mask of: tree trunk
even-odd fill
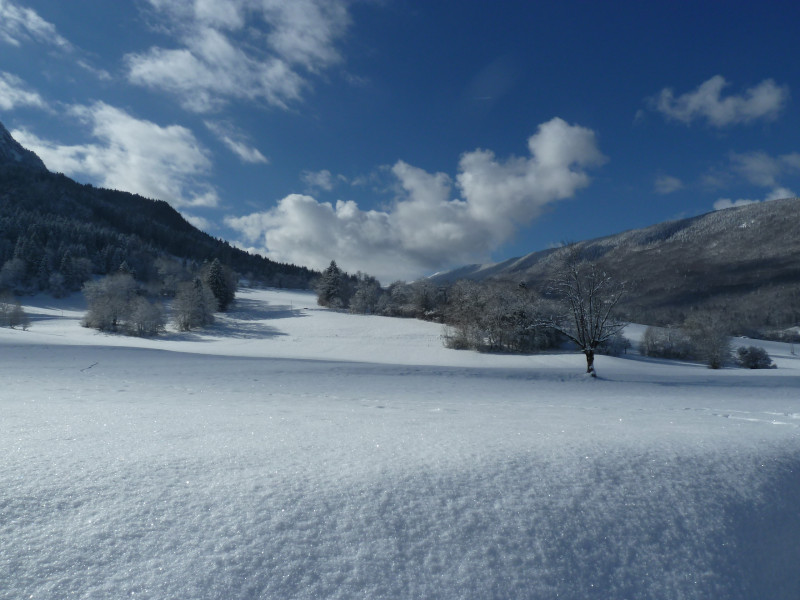
[[[586,357],[587,365],[587,373],[593,377],[597,377],[596,372],[594,368],[594,362],[595,354],[593,349],[589,348],[584,350],[584,353]]]

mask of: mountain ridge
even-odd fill
[[[32,151],[25,148],[17,142],[5,127],[0,121],[0,164],[14,164],[35,170],[42,171],[48,171],[42,159]]]
[[[78,290],[88,274],[101,275],[116,271],[124,264],[143,280],[156,277],[155,259],[167,257],[197,263],[217,259],[241,274],[261,282],[280,287],[308,288],[316,272],[301,266],[278,263],[235,247],[196,228],[166,201],[146,198],[136,194],[78,183],[62,174],[50,172],[36,154],[22,147],[0,122],[0,286],[22,294],[51,290],[51,276],[58,274],[66,283],[58,288],[60,293]]]
[[[613,275],[628,282],[631,291],[622,307],[633,319],[661,324],[680,322],[688,313],[700,308],[720,308],[730,312],[743,311],[748,314],[738,316],[746,323],[759,320],[753,313],[763,311],[767,323],[800,322],[800,238],[797,234],[797,225],[800,221],[800,198],[788,198],[716,211],[579,242],[574,245],[584,258],[598,262]],[[469,265],[431,277],[432,282],[446,284],[461,278],[483,281],[513,281],[537,287],[545,286],[557,268],[559,249],[546,249],[490,265]]]

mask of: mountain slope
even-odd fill
[[[101,274],[116,271],[124,261],[144,280],[153,274],[155,257],[166,255],[196,262],[218,258],[238,272],[275,285],[289,285],[300,288],[307,287],[314,273],[306,268],[282,264],[240,250],[195,228],[165,201],[148,199],[134,194],[79,184],[63,175],[49,172],[35,154],[21,147],[0,123],[0,270],[0,287],[11,287],[20,291],[48,290],[49,277],[57,272],[67,279],[68,288],[77,289],[82,281],[70,281],[70,264],[82,259],[84,276],[88,267],[94,273]]]
[[[1,122],[0,125],[0,164],[16,164],[34,170],[43,171],[47,170],[42,160],[33,152],[22,147],[11,135]]]
[[[738,317],[744,324],[757,321],[760,326],[791,324],[800,322],[800,236],[796,235],[800,216],[800,199],[794,198],[738,207],[576,243],[582,255],[588,259],[600,261],[607,270],[629,283],[630,293],[624,306],[630,317],[645,322],[663,323],[680,321],[690,311],[699,307],[723,308]],[[557,267],[559,252],[549,249],[492,265],[474,265],[436,276],[433,280],[444,282],[459,279],[524,281],[535,286],[545,285]]]

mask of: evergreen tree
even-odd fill
[[[346,306],[345,289],[345,275],[333,259],[330,264],[322,274],[316,287],[318,298],[317,302],[321,306],[336,308],[343,308]]]
[[[216,299],[217,309],[222,312],[226,311],[228,307],[235,297],[235,287],[234,278],[232,272],[221,264],[220,260],[215,258],[207,269],[204,280]]]

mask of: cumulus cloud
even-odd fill
[[[41,18],[33,9],[20,7],[17,3],[7,0],[0,0],[0,40],[8,44],[19,47],[24,43],[31,41],[55,46],[63,50],[72,50],[72,45],[58,33],[55,26],[51,23]]]
[[[226,146],[243,161],[249,163],[255,163],[268,164],[269,160],[256,148],[250,144],[249,138],[246,135],[231,124],[226,122],[216,122],[207,120],[203,122],[209,130]]]
[[[740,199],[734,200],[727,198],[720,198],[715,202],[713,206],[714,210],[722,210],[735,207],[739,207],[761,202],[760,200],[746,199]]]
[[[782,184],[781,180],[788,176],[795,175],[800,171],[800,153],[795,152],[776,156],[772,156],[762,151],[754,151],[745,153],[731,153],[729,157],[731,175],[737,176],[751,184],[769,189],[763,199],[754,199],[742,198],[735,200],[728,198],[721,198],[713,204],[716,210],[766,201],[795,197],[796,195],[791,189]]]
[[[763,200],[751,199],[740,199],[734,200],[726,198],[721,198],[714,203],[714,210],[721,210],[734,207],[746,206],[751,204],[796,197],[796,194],[790,189],[783,187],[779,187],[772,190]]]
[[[757,85],[746,90],[741,94],[722,97],[722,91],[728,84],[722,75],[716,75],[703,83],[695,90],[676,97],[672,89],[665,87],[652,101],[654,108],[668,117],[688,124],[697,119],[705,119],[712,125],[719,128],[742,123],[747,123],[758,119],[775,120],[787,103],[789,95],[787,86],[778,86],[773,79],[766,79]]]
[[[47,108],[47,104],[37,92],[29,90],[22,80],[14,75],[0,70],[0,109],[5,110],[11,110],[20,106],[30,106],[40,108]]]
[[[175,125],[163,127],[149,121],[137,119],[117,108],[99,102],[89,106],[73,106],[69,113],[91,128],[91,134],[98,143],[75,145],[62,145],[52,141],[44,140],[25,130],[17,130],[11,133],[21,144],[37,153],[51,170],[71,175],[86,175],[99,186],[132,192],[146,197],[164,200],[176,207],[215,206],[218,202],[217,192],[203,180],[212,166],[207,153],[188,129]]]
[[[402,192],[388,210],[361,210],[354,201],[320,202],[308,195],[293,194],[284,198],[271,210],[240,217],[227,217],[226,224],[241,234],[250,249],[262,252],[276,260],[324,268],[332,258],[349,271],[362,270],[375,275],[385,282],[398,278],[409,279],[449,266],[486,258],[492,250],[510,239],[518,229],[537,217],[548,204],[572,196],[591,181],[585,169],[604,163],[605,157],[598,151],[594,131],[555,118],[541,126],[528,141],[529,156],[498,159],[492,151],[479,149],[462,155],[455,178],[443,173],[431,173],[402,161],[397,162],[390,170]]]
[[[303,91],[309,87],[308,77],[341,60],[335,44],[349,25],[349,17],[344,0],[202,0],[148,0],[159,23],[178,42],[179,48],[152,47],[145,52],[129,54],[126,58],[129,82],[174,94],[186,109],[202,113],[217,110],[231,100],[262,102],[284,108],[301,99]]]
[[[206,232],[211,231],[214,227],[214,223],[207,219],[203,217],[186,213],[187,212],[181,212],[184,219],[196,228]]]
[[[661,175],[656,178],[655,183],[655,192],[662,195],[668,195],[683,188],[683,182],[678,178],[666,175]]]

